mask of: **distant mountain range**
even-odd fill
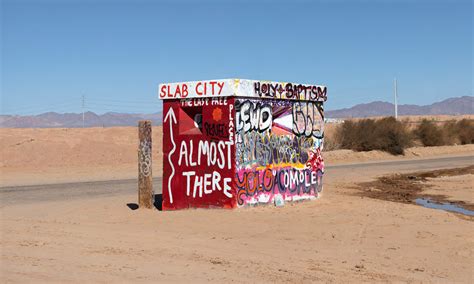
[[[82,113],[66,113],[62,114],[54,112],[48,112],[42,114],[29,116],[9,115],[0,115],[0,127],[21,128],[44,128],[67,127],[83,127],[83,120]],[[84,127],[101,127],[124,126],[137,126],[139,120],[151,120],[153,125],[160,125],[162,121],[162,114],[161,112],[153,114],[134,114],[110,112],[100,115],[93,112],[86,112],[84,115]]]
[[[409,104],[398,105],[398,115],[459,115],[474,114],[474,97],[469,96],[451,98],[428,105],[421,106],[417,105],[407,105]],[[349,108],[325,111],[325,117],[330,118],[359,118],[363,117],[386,116],[394,115],[394,104],[386,102],[377,101],[365,104],[359,104]]]
[[[82,113],[66,113],[62,114],[54,112],[48,112],[42,114],[29,116],[11,115],[0,115],[0,127],[7,128],[42,128],[65,127],[82,127]],[[470,96],[464,96],[462,97],[452,98],[439,102],[424,106],[412,105],[398,105],[398,111],[399,115],[457,115],[474,114],[474,97]],[[117,113],[111,112],[100,115],[90,112],[85,112],[84,127],[101,127],[124,126],[137,126],[139,120],[151,120],[153,125],[162,125],[162,112],[151,114],[139,114]],[[394,106],[392,103],[377,101],[365,104],[359,104],[349,108],[325,111],[325,118],[352,118],[394,115]]]

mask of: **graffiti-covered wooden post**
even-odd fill
[[[139,207],[149,208],[153,208],[153,203],[154,196],[153,192],[152,175],[152,134],[151,121],[146,120],[142,121],[139,121],[139,136],[138,159],[138,199]]]

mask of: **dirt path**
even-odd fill
[[[0,187],[0,206],[4,206],[22,203],[22,204],[46,201],[56,201],[86,198],[96,198],[102,196],[106,196],[126,194],[132,194],[136,192],[137,182],[136,178],[134,179],[114,180],[86,182],[74,182],[66,183]],[[429,169],[452,167],[460,165],[469,165],[474,164],[474,160],[469,156],[454,156],[448,157],[398,161],[381,161],[335,165],[326,167],[326,171],[328,175],[343,176],[351,175],[358,176],[362,175],[366,171],[376,171],[380,174],[385,173],[390,173],[394,171],[414,171],[420,168]],[[162,178],[158,177],[154,179],[154,190],[157,194],[161,193]]]
[[[77,128],[73,129],[61,128],[37,129],[0,129],[0,186],[8,186],[65,183],[91,181],[98,181],[136,178],[137,172],[137,159],[138,133],[136,127],[113,127],[109,128]],[[324,151],[323,156],[327,165],[393,160],[413,160],[425,158],[445,156],[463,156],[474,153],[474,144],[468,145],[430,147],[417,147],[406,149],[406,156],[394,156],[382,151],[356,152],[349,150]],[[162,126],[155,126],[153,130],[153,173],[155,177],[161,176],[162,166]],[[332,125],[327,125],[325,134],[330,138]]]

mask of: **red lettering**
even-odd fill
[[[214,85],[217,83],[215,81],[211,81],[210,83],[212,87],[212,91],[211,95],[215,95]]]
[[[187,84],[184,84],[182,90],[182,96],[183,98],[188,96],[188,88]]]
[[[166,95],[166,85],[162,85],[161,89],[160,90],[160,98],[164,98]]]
[[[187,83],[173,84],[166,84],[161,86],[159,92],[159,98],[184,98],[189,97],[190,93],[197,96],[217,96],[222,94],[226,82],[214,81],[200,81],[190,86],[195,88],[191,91],[190,87]]]
[[[195,91],[198,96],[201,96],[202,95],[202,91],[199,91],[199,86],[202,86],[202,82],[199,82],[196,84]]]
[[[219,83],[219,81],[217,84],[219,88],[218,96],[219,95],[220,95],[223,89],[223,87],[225,83],[223,82]]]
[[[178,93],[180,97],[181,95],[181,91],[179,83],[176,87],[176,90],[174,95],[175,99],[178,95]]]

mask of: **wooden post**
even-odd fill
[[[142,120],[144,121],[139,121],[139,137],[138,160],[138,199],[139,207],[149,208],[153,208],[153,198],[154,200],[152,177],[152,134],[151,121],[147,120]]]

